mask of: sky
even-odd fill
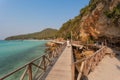
[[[80,13],[80,9],[86,6],[89,2],[89,0],[0,0],[0,40],[4,39],[5,38],[10,36],[24,34],[29,33],[38,32],[46,28],[52,28],[59,29],[62,25],[64,23],[68,20],[73,18],[79,14]]]

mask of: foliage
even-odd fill
[[[88,6],[86,6],[86,7],[81,9],[80,12],[81,17],[82,16],[87,12],[88,8]]]
[[[79,26],[81,19],[81,15],[76,16],[74,19],[72,19],[68,20],[67,22],[63,24],[61,28],[59,30],[57,34],[57,37],[61,37],[65,39],[68,39],[69,38],[70,40],[71,36],[71,32],[75,32],[76,30],[77,34],[79,29],[80,31],[80,26]]]
[[[119,4],[115,7],[114,7],[112,11],[108,10],[104,12],[105,15],[112,20],[113,23],[117,24],[120,17],[120,3],[117,3]]]

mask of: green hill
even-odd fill
[[[18,40],[31,39],[52,39],[56,37],[57,30],[55,29],[48,28],[43,30],[42,31],[28,34],[21,35],[13,36],[7,38],[4,40]]]

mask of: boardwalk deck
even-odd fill
[[[117,57],[111,58],[109,56],[105,56],[105,57],[96,68],[94,72],[92,72],[88,75],[88,79],[91,80],[120,80],[120,56],[116,58]]]
[[[72,54],[71,49],[73,48],[69,47],[66,47],[65,49],[55,64],[47,76],[45,80],[72,80],[72,71],[71,67],[72,63]]]
[[[51,42],[59,44],[64,44],[64,42],[56,41],[52,40]]]

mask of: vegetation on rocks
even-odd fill
[[[112,36],[110,37],[116,37],[120,35],[119,26],[120,28],[120,1],[118,0],[90,0],[89,4],[80,10],[80,14],[74,18],[69,20],[63,24],[59,31],[58,32],[57,37],[61,37],[65,39],[70,38],[71,38],[71,35],[73,40],[75,40],[82,41],[86,43],[88,43],[86,42],[92,43],[97,40],[101,37],[103,36],[104,38],[104,36],[108,37]],[[114,9],[110,10],[108,10],[112,7]],[[113,24],[114,22],[114,26]],[[117,29],[116,27],[117,25]]]
[[[104,12],[105,15],[112,20],[113,23],[118,25],[118,23],[120,23],[119,21],[120,17],[120,3],[117,3],[119,4],[115,7],[114,7],[112,11],[108,10]]]

